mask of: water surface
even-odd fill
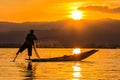
[[[17,57],[16,62],[12,62],[12,61],[15,56],[16,51],[17,53],[18,48],[0,48],[0,80],[120,80],[120,49],[98,49],[100,50],[88,58],[82,61],[63,62],[30,62],[25,60],[28,56],[27,57],[27,52],[26,50],[21,54]],[[44,49],[37,49],[37,50],[42,58],[47,57],[54,57],[59,56],[68,55],[72,54],[72,48],[48,48]],[[92,49],[82,49],[82,52],[87,51]],[[34,50],[32,58],[37,58],[34,54]]]

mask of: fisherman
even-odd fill
[[[25,51],[26,47],[28,50],[28,54],[29,58],[28,58],[30,61],[30,56],[32,56],[32,46],[34,46],[34,41],[37,40],[36,36],[34,34],[34,30],[30,30],[30,32],[26,37],[26,39],[23,45],[21,46],[16,54],[17,55],[20,53],[18,52],[22,53],[24,49]]]

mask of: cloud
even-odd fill
[[[107,6],[88,6],[84,7],[80,7],[77,9],[81,10],[90,11],[95,11],[108,13],[120,13],[120,7],[114,8],[110,8]]]

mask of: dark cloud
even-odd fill
[[[77,9],[81,10],[92,11],[104,12],[109,13],[120,13],[120,7],[114,8],[110,8],[107,6],[88,6],[84,7],[80,7]]]

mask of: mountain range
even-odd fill
[[[38,39],[38,44],[37,42],[38,47],[94,47],[115,48],[120,47],[120,20],[108,19],[102,19],[100,20],[76,20],[78,21],[72,20],[63,20],[51,22],[28,22],[20,23],[4,22],[0,22],[0,47],[18,47],[23,44],[24,41],[26,36],[29,32],[30,29],[34,29],[35,31],[35,33]]]

